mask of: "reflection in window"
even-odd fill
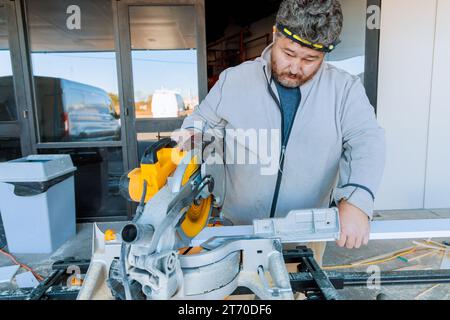
[[[326,58],[327,62],[354,75],[359,76],[363,82],[364,77],[365,59],[365,43],[366,21],[366,1],[356,0],[340,0],[344,17],[344,21],[343,30],[341,36],[341,42],[334,51],[327,55]]]
[[[120,195],[119,184],[120,178],[124,174],[121,148],[84,148],[82,149],[42,149],[38,151],[42,154],[70,154],[73,162],[77,169],[75,173],[75,184],[76,202],[77,220],[92,220],[92,218],[98,219],[104,217],[122,217],[126,216],[126,199]]]
[[[15,95],[14,90],[12,73],[10,70],[11,66],[10,61],[10,54],[9,50],[1,50],[0,53],[0,122],[9,121],[13,121],[17,120],[17,112],[15,100]]]
[[[17,120],[17,115],[14,92],[11,62],[8,39],[8,33],[6,21],[5,8],[0,5],[0,122],[5,121],[12,121]]]
[[[20,140],[16,138],[4,138],[0,137],[0,162],[8,161],[20,158],[21,156],[21,149]]]
[[[183,116],[191,113],[198,104],[197,61],[197,57],[196,50],[156,51],[137,51],[133,50],[132,54],[133,64],[133,73],[135,96],[136,118],[167,118]]]
[[[0,127],[2,122],[17,121],[17,113],[13,83],[11,62],[8,39],[8,33],[6,21],[5,8],[0,5]],[[16,159],[21,157],[21,147],[19,138],[0,137],[0,162]]]
[[[197,61],[195,22],[195,8],[188,6],[135,6],[130,8],[130,24],[134,90],[136,119],[155,118],[171,118],[184,116],[192,112],[198,104]]]
[[[111,1],[107,0],[26,0],[31,53],[35,90],[36,112],[40,142],[68,142],[66,147],[70,147],[71,142],[109,141],[120,140],[120,127],[116,62]],[[118,183],[123,172],[122,148],[93,148],[83,148],[39,149],[39,153],[46,154],[65,153],[70,154],[77,169],[75,176],[76,207],[78,219],[126,216],[126,200],[119,194]],[[74,16],[80,11],[79,29],[72,25]]]
[[[39,134],[41,142],[80,141],[105,141],[120,140],[119,103],[111,2],[107,0],[92,1],[86,0],[65,0],[57,1],[45,0],[41,1],[27,0],[27,7],[32,63],[35,82],[35,93]]]

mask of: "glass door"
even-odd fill
[[[180,127],[184,117],[192,112],[199,102],[198,88],[196,31],[195,24],[196,19],[194,6],[129,6],[129,12],[131,47],[131,55],[134,95],[134,109],[139,158],[147,146],[160,138],[170,136],[171,131]]]
[[[120,195],[119,180],[126,170],[122,134],[122,117],[119,93],[119,78],[117,69],[116,38],[112,0],[25,0],[26,16],[26,24],[28,29],[29,53],[32,70],[33,93],[36,127],[36,151],[41,154],[70,154],[73,162],[77,169],[75,173],[75,182],[77,221],[123,220],[127,218],[127,201]]]
[[[122,73],[123,81],[129,79],[129,85],[123,87],[129,92],[124,92],[124,96],[128,97],[130,120],[128,132],[133,132],[132,141],[128,141],[129,153],[133,153],[136,157],[134,164],[138,166],[139,160],[146,148],[159,139],[170,136],[172,132],[180,127],[185,117],[192,113],[206,93],[206,53],[204,19],[204,2],[199,0],[185,1],[166,1],[167,4],[151,1],[119,1],[119,26],[126,24],[128,31],[121,40],[124,58],[124,64],[127,69]]]

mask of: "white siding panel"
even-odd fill
[[[430,122],[427,169],[425,192],[425,208],[450,208],[450,18],[450,0],[439,0],[437,14],[434,63],[430,115]]]
[[[437,0],[383,0],[382,7],[378,99],[378,118],[381,125],[386,131],[387,148],[386,169],[376,202],[376,209],[408,209],[423,208],[424,204],[425,173],[426,167],[432,68]]]

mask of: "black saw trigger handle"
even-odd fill
[[[173,148],[178,144],[170,138],[165,138],[156,142],[147,148],[144,153],[141,159],[141,164],[155,164],[159,161],[158,160],[157,154],[159,150],[166,148]]]

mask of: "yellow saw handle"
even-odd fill
[[[140,167],[135,169],[128,174],[129,183],[128,190],[130,198],[135,202],[139,202],[142,196],[144,183],[144,179],[147,183],[147,189],[145,199],[145,203],[149,201],[166,183],[169,176],[171,176],[186,153],[174,147],[175,143],[169,138],[159,141],[148,148],[146,150],[141,160]]]
[[[166,185],[168,177],[174,173],[186,153],[175,148],[175,143],[170,139],[162,139],[147,149],[142,157],[140,167],[132,171],[128,175],[129,182],[128,189],[129,195],[132,200],[136,202],[140,202],[143,192],[144,180],[148,183],[144,202],[146,203],[162,188]],[[187,237],[192,238],[199,234],[206,225],[212,210],[212,196],[193,204],[188,210],[184,220],[181,225],[181,229]],[[188,182],[190,178],[199,168],[199,163],[197,158],[193,157],[184,172],[181,184],[184,185]]]

